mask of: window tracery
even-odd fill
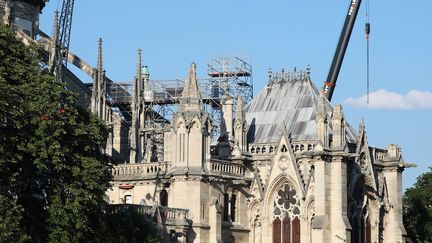
[[[291,188],[289,184],[285,183],[287,184],[283,184],[277,192],[274,197],[274,204],[273,217],[283,219],[284,216],[287,215],[291,218],[298,217],[300,216],[300,213],[299,200],[296,192],[295,189]]]
[[[274,196],[273,205],[273,243],[283,243],[287,242],[294,243],[300,243],[300,217],[301,211],[299,206],[300,202],[296,190],[291,187],[288,183],[284,183],[278,190]]]

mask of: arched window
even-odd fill
[[[164,189],[162,190],[161,191],[159,196],[160,200],[160,205],[163,206],[168,206],[168,192]]]
[[[351,243],[371,243],[371,227],[369,213],[367,203],[364,199],[366,192],[364,179],[360,179],[356,184],[352,193],[352,197],[350,201],[350,206],[349,215],[352,229],[351,238]]]
[[[300,213],[299,200],[295,190],[287,183],[285,183],[279,188],[275,194],[274,198],[273,209],[273,243],[300,243]]]
[[[362,219],[361,232],[362,243],[371,243],[371,226],[367,211],[366,207],[363,211]]]

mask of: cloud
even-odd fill
[[[367,95],[363,95],[357,98],[350,97],[345,100],[344,103],[351,106],[364,108],[379,109],[432,109],[432,92],[420,91],[415,89],[411,90],[406,94],[401,94],[394,92],[388,91],[384,89],[381,89],[376,91],[369,94],[369,103],[367,103]]]

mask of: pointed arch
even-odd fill
[[[300,242],[301,223],[302,217],[301,218],[302,210],[300,206],[302,198],[301,190],[299,190],[299,186],[294,183],[292,179],[287,176],[278,176],[271,186],[266,198],[267,211],[270,213],[268,218],[270,219],[271,225],[271,231],[267,231],[272,234],[272,242],[276,243],[287,243]]]

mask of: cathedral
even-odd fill
[[[144,133],[146,112],[143,88],[149,75],[140,71],[141,64],[139,60],[137,67],[131,124],[129,133],[130,155],[126,163],[113,166],[113,187],[107,193],[111,204],[128,205],[149,215],[153,214],[162,225],[168,242],[267,242],[271,243],[294,242],[405,242],[405,231],[402,221],[402,173],[405,167],[400,148],[392,143],[385,149],[369,146],[363,120],[357,131],[346,122],[341,104],[332,106],[310,80],[310,68],[290,72],[270,73],[267,85],[251,102],[245,105],[241,97],[223,96],[222,101],[222,130],[217,143],[213,145],[210,140],[212,121],[204,108],[196,74],[196,65],[192,63],[179,102],[179,107],[172,120],[163,131],[163,159],[159,161],[148,160],[156,150],[146,150]],[[113,129],[114,139],[121,134],[121,119],[113,115]],[[122,147],[118,142],[113,142],[112,153],[121,153]]]
[[[113,82],[105,76],[102,59],[102,41],[99,41],[98,65],[94,68],[70,52],[66,58],[93,78],[93,84],[87,86],[66,68],[63,74],[69,89],[78,93],[80,105],[87,107],[108,125],[110,130],[105,152],[113,158],[112,188],[107,191],[107,199],[113,207],[126,208],[152,218],[161,226],[164,242],[255,243],[310,243],[315,242],[390,243],[405,242],[406,233],[402,221],[402,173],[406,167],[399,146],[392,143],[385,148],[369,147],[364,120],[356,130],[346,121],[342,106],[331,104],[311,81],[309,66],[304,70],[269,72],[267,84],[249,103],[242,96],[234,97],[225,94],[220,98],[221,115],[217,121],[206,111],[203,96],[197,79],[196,64],[192,62],[180,94],[175,102],[178,106],[170,120],[160,119],[156,136],[148,137],[149,131],[156,127],[149,127],[147,120],[156,113],[148,107],[149,91],[149,71],[141,62],[140,50],[128,113],[112,105],[112,91],[107,87]],[[17,28],[17,35],[27,42],[36,42],[49,53],[53,41],[38,28],[38,17],[46,1],[23,1],[0,0],[0,20]],[[220,123],[220,132],[216,140],[211,137],[214,122]],[[36,35],[42,36],[34,41]]]

